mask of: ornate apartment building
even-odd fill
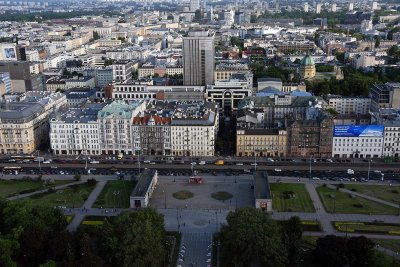
[[[27,92],[21,96],[21,100],[18,102],[8,102],[0,103],[0,154],[28,154],[32,153],[42,144],[49,140],[49,115],[67,105],[67,101],[65,95],[59,93],[43,92]]]

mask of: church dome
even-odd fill
[[[308,54],[301,60],[300,64],[303,66],[314,66],[315,64],[315,63],[312,57]]]

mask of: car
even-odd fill
[[[269,162],[273,162],[275,161],[271,158],[270,158],[265,159]]]
[[[320,178],[318,177],[312,177],[312,180],[320,180]]]
[[[94,160],[89,162],[92,164],[99,164],[101,162]]]
[[[205,161],[201,161],[197,164],[201,165],[205,165],[207,163]]]
[[[62,171],[59,172],[60,175],[64,175],[65,173]]]
[[[142,162],[145,163],[147,164],[150,163],[150,160],[146,160]]]
[[[281,172],[283,170],[279,168],[275,168],[275,172]]]
[[[348,169],[347,172],[347,174],[352,174],[350,175],[354,174],[354,170],[350,169]]]
[[[238,166],[243,166],[243,163],[239,163],[241,162],[235,164]]]
[[[257,166],[259,164],[255,163],[251,163],[251,166]]]
[[[57,169],[59,167],[55,166],[52,166],[49,168],[53,169]]]
[[[45,164],[50,164],[51,162],[51,160],[46,160],[42,162]]]
[[[157,163],[155,162],[151,162],[148,164],[154,165]]]
[[[196,162],[192,162],[189,164],[193,165],[197,165],[197,163]]]
[[[374,170],[374,173],[378,173],[379,174],[383,172],[380,170]]]
[[[332,163],[334,161],[332,159],[328,159],[325,161]]]

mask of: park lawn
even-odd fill
[[[282,212],[288,211],[305,212],[316,212],[310,197],[306,189],[304,184],[284,183],[271,183],[270,188],[273,199],[272,205],[274,210]],[[284,192],[294,192],[294,196],[290,198],[285,198]]]
[[[49,185],[45,185],[43,184],[45,183],[32,180],[1,180],[0,183],[0,196],[1,198],[5,198],[13,196],[20,194],[32,192],[46,188],[48,188],[65,184],[70,183],[74,182],[73,181],[63,180],[56,180],[55,179],[54,184]]]
[[[29,201],[34,205],[46,205],[54,207],[56,206],[69,207],[67,208],[81,207],[87,199],[94,187],[87,184],[88,183],[78,184],[69,186],[63,189],[52,191],[45,193],[37,194],[25,199]]]
[[[114,180],[112,181],[108,181],[107,183],[93,205],[93,207],[97,208],[101,207],[106,208],[130,208],[130,196],[136,183],[135,181],[119,180]]]
[[[378,198],[386,201],[396,203],[400,203],[400,186],[378,185],[371,185],[351,184],[347,184],[346,183],[345,188],[350,190],[355,189],[355,192]]]
[[[383,247],[393,251],[396,252],[400,252],[400,240],[392,239],[374,239],[372,240],[376,243],[374,244],[378,244]]]
[[[330,213],[343,213],[366,214],[381,214],[398,215],[398,209],[393,207],[381,204],[359,197],[351,197],[350,194],[338,191],[322,186],[317,187],[317,191],[326,211]]]

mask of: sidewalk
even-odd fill
[[[103,189],[107,182],[105,181],[98,181],[94,189],[91,193],[86,201],[83,205],[81,209],[77,210],[73,219],[67,227],[68,232],[69,231],[76,231],[77,227],[80,225],[84,218],[87,214],[87,209],[90,209]]]
[[[315,188],[315,185],[310,183],[306,183],[306,188],[310,196],[316,211],[317,216],[318,215],[323,215],[327,214],[317,192]],[[332,225],[330,220],[324,219],[327,217],[325,216],[320,216],[320,221],[323,231],[327,234],[332,234],[335,232]]]

